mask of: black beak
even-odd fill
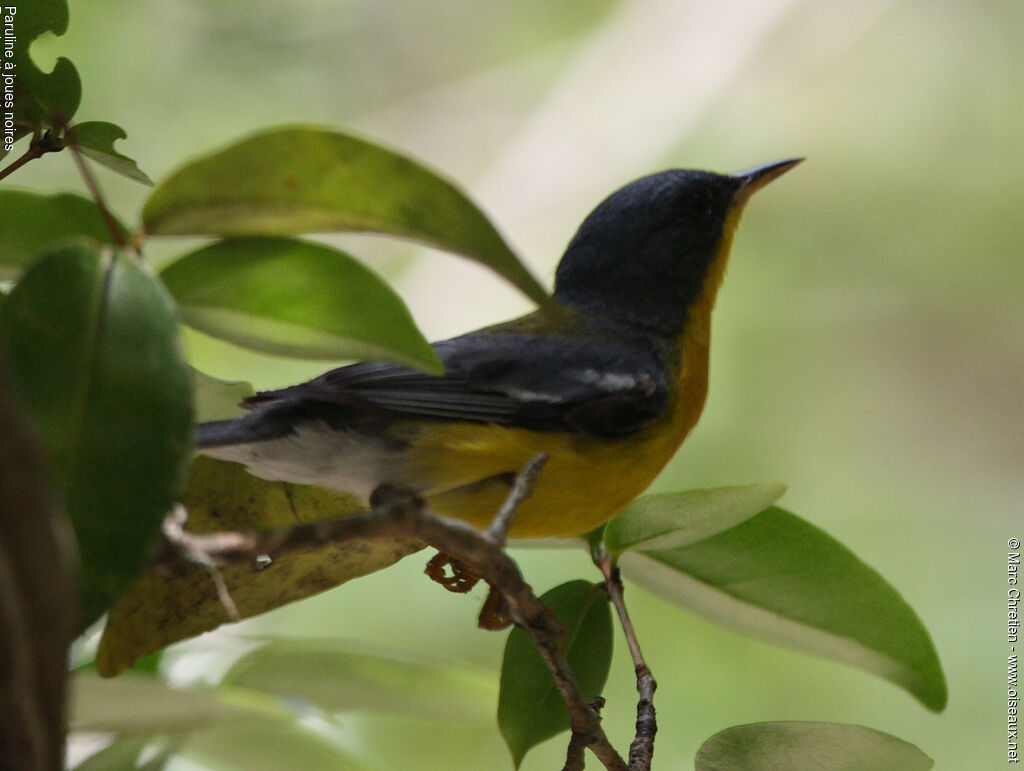
[[[745,199],[755,192],[803,161],[803,157],[769,163],[751,168],[731,175],[732,179],[736,180],[739,184],[736,195]]]

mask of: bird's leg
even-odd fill
[[[455,558],[439,551],[428,563],[424,572],[434,581],[453,593],[467,593],[482,579],[481,575],[469,566]],[[478,626],[484,630],[495,631],[506,628],[513,622],[507,615],[507,602],[500,591],[491,586],[488,594],[478,616]]]
[[[513,622],[509,615],[509,609],[507,600],[501,592],[492,586],[478,616],[478,627],[488,631],[500,631],[510,626]]]
[[[445,553],[439,551],[427,564],[424,572],[434,581],[440,584],[449,591],[455,593],[468,593],[482,578],[481,574],[465,563]],[[450,569],[450,574],[446,569]]]

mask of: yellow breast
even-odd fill
[[[519,538],[567,536],[585,533],[609,520],[643,492],[676,451],[701,414],[707,390],[708,345],[705,334],[683,335],[677,376],[665,416],[629,437],[610,439],[575,434],[471,423],[417,423],[393,427],[410,445],[407,465],[400,474],[403,482],[420,488],[435,512],[483,526],[488,524],[509,491],[508,477],[522,469],[529,460],[544,451],[550,457],[529,499],[519,509],[510,534]],[[696,330],[706,330],[706,324],[697,324]]]

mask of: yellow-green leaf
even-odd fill
[[[426,661],[419,657],[400,658],[390,653],[386,655],[352,648],[352,644],[329,640],[274,640],[240,658],[221,680],[221,684],[293,699],[305,699],[326,712],[376,711],[441,720],[477,721],[487,719],[495,697],[494,677],[463,664]]]
[[[155,189],[143,208],[143,221],[148,232],[155,235],[293,235],[305,233],[348,231],[378,232],[408,238],[481,262],[505,277],[538,303],[546,301],[548,294],[511,250],[484,214],[453,184],[405,156],[356,137],[318,127],[298,126],[268,130],[185,165]]]
[[[103,680],[93,672],[87,670],[75,673],[71,681],[69,717],[73,730],[88,732],[115,732],[125,735],[148,735],[163,732],[178,733],[205,728],[215,723],[243,719],[250,713],[243,705],[233,704],[223,698],[216,689],[207,687],[187,688],[172,688],[157,677],[130,673],[115,681]],[[282,717],[288,716],[282,708]]]
[[[768,722],[731,727],[713,736],[702,745],[696,756],[695,771],[929,771],[934,765],[932,760],[914,745],[890,735],[864,726],[813,722]]]
[[[728,529],[752,517],[770,506],[785,492],[786,487],[778,482],[696,490],[644,496],[635,501],[605,526],[603,540],[609,551],[615,554],[631,549],[649,550],[674,548],[696,542]]]
[[[353,514],[364,509],[355,499],[318,488],[260,480],[237,464],[201,457],[195,461],[183,501],[189,512],[188,528],[196,533],[229,530],[266,530]],[[152,573],[142,576],[111,611],[97,653],[96,668],[104,677],[119,674],[143,657],[170,644],[213,629],[230,619],[214,591],[210,575],[201,569],[181,578],[167,578]],[[242,618],[247,618],[334,587],[390,565],[424,545],[412,540],[376,540],[354,541],[286,554],[260,570],[257,565],[229,565],[219,570]]]
[[[319,359],[355,359],[390,361],[439,375],[444,370],[436,353],[418,329],[403,301],[384,281],[349,255],[324,245],[290,238],[270,237],[246,237],[220,241],[189,254],[168,266],[160,275],[178,302],[183,322],[202,332],[256,350],[277,355]]]
[[[894,588],[835,539],[787,511],[773,507],[731,528],[691,545],[656,551],[625,551],[619,561],[625,576],[718,623],[792,647],[811,651],[868,670],[906,689],[931,710],[943,710],[947,699],[946,681],[933,644],[921,620]]]

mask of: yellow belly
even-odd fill
[[[607,439],[560,432],[540,432],[510,427],[465,423],[416,424],[405,438],[412,445],[407,465],[399,476],[423,492],[434,512],[461,519],[481,527],[488,524],[509,492],[509,484],[501,476],[519,472],[530,459],[545,451],[550,457],[532,493],[518,511],[509,535],[518,538],[569,536],[587,533],[612,518],[644,491],[677,450],[701,414],[707,389],[707,345],[703,342],[685,346],[679,376],[665,416],[636,434],[620,439]]]

